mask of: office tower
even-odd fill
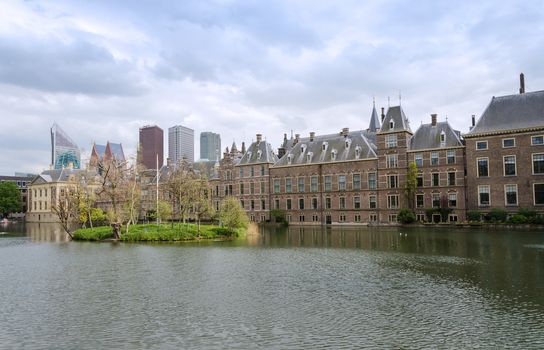
[[[139,129],[139,162],[145,167],[149,169],[157,169],[157,155],[158,157],[158,166],[160,169],[163,165],[164,149],[164,134],[162,129],[157,126],[145,126]]]
[[[50,130],[51,134],[51,164],[56,169],[71,167],[75,169],[79,169],[81,160],[79,148],[75,142],[55,123],[54,123]]]
[[[200,135],[200,159],[205,160],[203,159],[212,160],[216,160],[220,159],[221,146],[221,142],[220,135],[216,133],[210,132],[202,132]]]
[[[193,163],[194,161],[194,130],[180,125],[179,125],[168,128],[168,156],[170,160],[173,164],[178,164],[184,157],[188,162]]]

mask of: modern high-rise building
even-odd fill
[[[157,126],[145,126],[139,129],[139,163],[149,169],[157,169],[157,156],[158,158],[158,166],[160,169],[163,165],[164,151],[164,134],[162,129]]]
[[[54,123],[50,130],[51,132],[51,164],[55,169],[59,169],[71,167],[79,170],[81,161],[80,152],[76,143],[55,123]]]
[[[193,163],[194,161],[194,130],[180,125],[179,125],[168,128],[168,156],[170,160],[173,164],[178,164],[184,157],[188,162]]]
[[[210,160],[220,160],[221,144],[221,139],[219,134],[211,132],[201,132],[200,137],[200,159],[203,160],[205,159]]]

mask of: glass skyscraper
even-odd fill
[[[51,159],[51,163],[55,169],[67,168],[71,166],[75,169],[80,169],[81,165],[81,160],[80,151],[76,143],[75,143],[55,122],[51,128],[51,142],[52,148]]]
[[[194,130],[180,125],[179,125],[168,128],[168,156],[170,160],[173,164],[178,164],[184,157],[188,162],[193,163],[194,161]]]
[[[208,160],[219,160],[221,152],[221,142],[220,135],[216,133],[210,132],[201,132],[200,137],[200,159],[203,160],[207,159]]]

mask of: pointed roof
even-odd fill
[[[383,122],[382,129],[378,132],[383,133],[395,132],[406,131],[412,133],[410,128],[408,119],[405,114],[401,106],[395,106],[389,107]],[[391,122],[393,122],[393,126],[391,129]]]
[[[502,132],[512,130],[532,128],[544,127],[544,91],[535,91],[526,93],[496,97],[493,97],[485,110],[472,130],[466,134],[466,138],[483,134]]]
[[[239,165],[257,164],[264,163],[276,163],[278,160],[278,158],[274,152],[271,145],[266,141],[260,140],[254,142],[250,145],[238,164]]]
[[[445,122],[439,122],[434,126],[431,124],[423,124],[418,128],[410,140],[410,150],[418,150],[453,147],[464,146],[460,138],[460,132],[453,129],[447,121]],[[445,140],[444,146],[441,143],[440,136],[444,132]]]
[[[378,115],[374,103],[373,107],[370,120],[369,126],[368,130],[372,132],[378,132],[381,127]]]
[[[237,152],[238,150],[237,151],[237,147],[234,140],[231,147],[231,152]]]
[[[118,161],[125,161],[125,158],[123,150],[122,145],[121,143],[112,143],[108,141],[108,145],[111,153],[112,158]]]

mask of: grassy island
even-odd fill
[[[193,224],[139,224],[130,226],[127,234],[126,227],[122,227],[120,241],[134,242],[141,241],[145,241],[149,242],[156,241],[186,241],[202,239],[209,239],[230,238],[237,237],[246,231],[242,229],[236,230],[214,225],[200,225],[200,233],[199,235],[197,225]],[[84,228],[76,230],[73,234],[73,240],[99,241],[113,238],[113,232],[111,226],[101,226],[93,228]]]

